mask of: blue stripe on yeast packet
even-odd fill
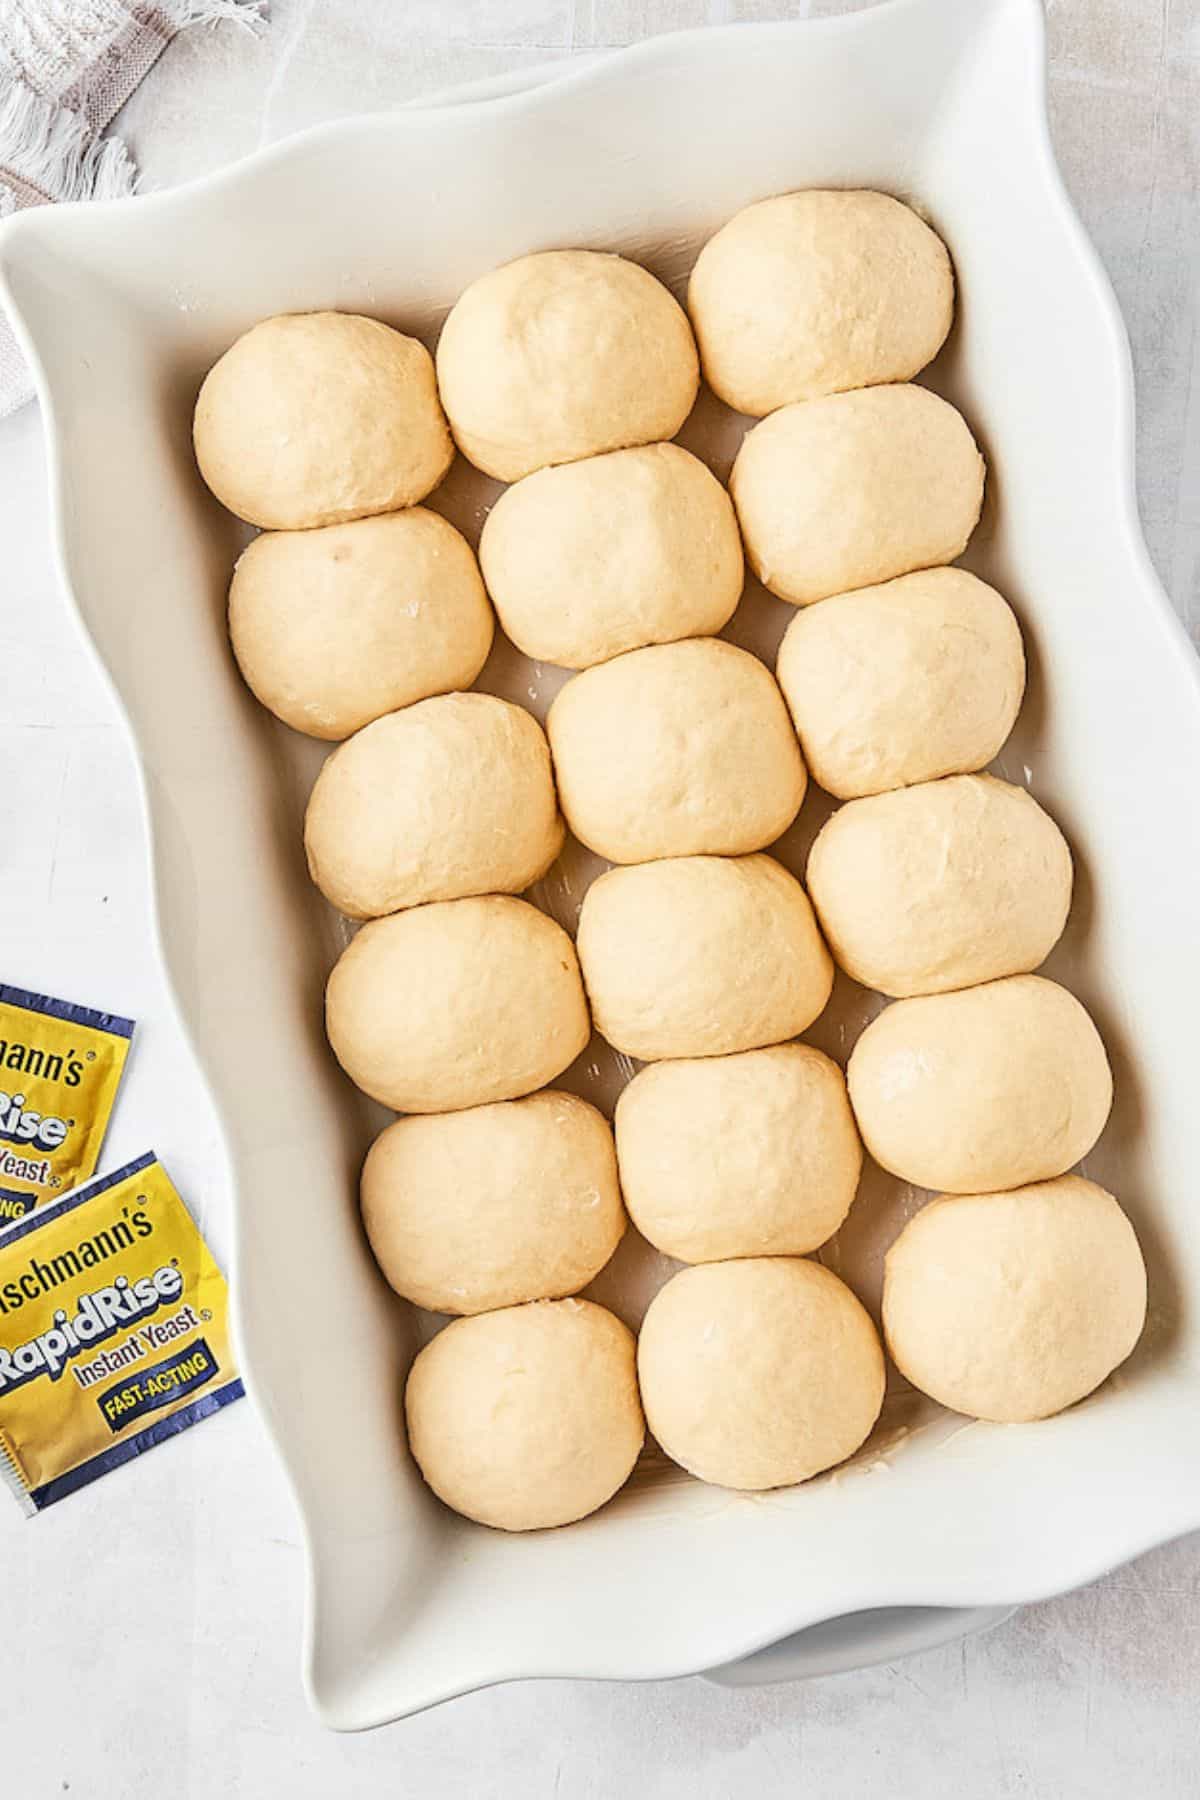
[[[29,1499],[39,1512],[99,1478],[244,1396],[245,1391],[242,1379],[238,1378],[211,1394],[201,1396],[174,1414],[156,1421],[131,1438],[110,1447],[75,1468],[31,1491]]]
[[[0,983],[0,1003],[7,1003],[70,1023],[75,1023],[128,1038],[132,1037],[136,1022],[123,1016],[99,1011],[82,1005]]]

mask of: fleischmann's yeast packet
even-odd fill
[[[157,1158],[149,1152],[117,1171],[35,1210],[0,1234],[0,1473],[29,1514],[36,1513],[243,1395],[229,1338],[227,1285],[184,1203]]]
[[[91,1176],[94,1172],[122,1075],[134,1027],[134,1021],[0,983],[0,1229]]]

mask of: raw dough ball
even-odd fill
[[[578,675],[561,690],[550,709],[547,726],[563,810],[571,830],[584,844],[611,862],[628,863],[703,853],[736,855],[760,849],[778,838],[795,818],[805,793],[806,773],[783,699],[769,671],[751,654],[722,641],[705,638],[639,649]]]
[[[343,739],[383,714],[436,694],[469,687],[485,663],[493,638],[493,616],[475,558],[465,539],[439,515],[420,507],[305,532],[266,533],[253,540],[235,567],[229,595],[229,624],[233,648],[243,677],[259,701],[292,728],[321,739]]]
[[[853,1293],[821,1264],[794,1258],[755,1258],[684,1269],[659,1290],[645,1316],[638,1345],[638,1367],[648,1427],[669,1456],[704,1481],[731,1488],[760,1490],[801,1482],[845,1460],[865,1441],[880,1412],[884,1391],[884,1359],[873,1323]]]
[[[802,1032],[823,1010],[832,989],[833,967],[802,885],[770,856],[754,855],[740,858],[689,857],[613,869],[591,884],[580,912],[577,947],[598,1029],[617,1050],[642,1060],[719,1055],[786,1041]]]
[[[535,473],[502,494],[486,520],[480,542],[480,563],[507,636],[530,659],[581,669],[640,646],[718,632],[735,611],[743,583],[743,558],[736,518],[727,492],[703,463],[675,444],[661,443],[615,452]]]
[[[702,1263],[749,1256],[800,1255],[818,1248],[838,1229],[852,1205],[861,1169],[862,1151],[841,1070],[822,1052],[804,1045],[790,1044],[723,1057],[657,1063],[642,1070],[624,1090],[616,1107],[615,1126],[621,1181],[631,1216],[641,1233],[660,1251],[685,1262]]]
[[[1012,610],[997,592],[963,569],[942,567],[910,574],[880,585],[837,596],[795,614],[780,645],[776,672],[811,772],[822,787],[840,799],[849,799],[985,767],[1002,747],[1016,718],[1024,692],[1025,666],[1021,634]]]
[[[364,1092],[397,1111],[439,1113],[524,1095],[554,1079],[589,1042],[590,1022],[573,945],[563,929],[527,902],[499,895],[429,904],[364,925],[342,954],[328,978],[325,1018],[331,1047],[345,1071]]]
[[[444,1115],[399,1119],[378,1137],[366,1158],[361,1185],[363,1218],[372,1249],[391,1287],[415,1304],[440,1313],[473,1314],[531,1300],[573,1294],[592,1280],[612,1255],[626,1227],[612,1133],[601,1112],[567,1092],[549,1090],[523,1098]]]
[[[881,192],[813,189],[775,196],[738,212],[701,250],[690,279],[688,304],[707,382],[722,400],[739,412],[761,417],[787,404],[840,391],[909,380],[938,354],[953,318],[954,282],[950,258],[940,238],[908,207]]]
[[[1101,1039],[1084,1007],[1065,989],[1039,976],[1021,975],[949,994],[897,1001],[865,1028],[850,1058],[847,1073],[851,1101],[866,1148],[882,1167],[916,1186],[962,1194],[997,1190],[1060,1175],[1091,1150],[1107,1120],[1112,1098],[1111,1074]]]
[[[807,886],[824,935],[839,966],[864,986],[899,997],[958,989],[1033,970],[1045,959],[1062,933],[1072,899],[1072,858],[1059,827],[1025,790],[986,775],[960,775],[849,802],[833,814],[815,840],[807,864]]]
[[[545,873],[561,849],[563,838],[546,738],[537,722],[523,708],[488,694],[453,694],[432,698],[373,722],[331,754],[318,776],[306,812],[305,842],[310,874],[327,898],[345,914],[356,919],[375,917],[419,904],[481,894],[522,892]]]
[[[964,549],[978,519],[983,497],[984,464],[963,418],[946,402],[923,387],[891,384],[786,406],[750,430],[734,463],[730,485],[750,563],[763,585],[781,598],[800,605],[952,560]]]
[[[915,1386],[958,1413],[1005,1423],[1049,1417],[1091,1393],[1135,1348],[1146,1314],[1146,1274],[1138,1242],[1129,1220],[1109,1192],[1083,1178],[1068,1176],[1012,1191],[936,1199],[909,1222],[886,1256],[883,1302],[884,1327],[890,1351],[899,1369]]]
[[[608,1501],[630,1474],[645,1437],[635,1369],[635,1340],[626,1325],[592,1302],[564,1299],[506,1308],[450,1323],[418,1354],[407,1381],[406,1408],[410,1446],[428,1484],[452,1509],[481,1523],[512,1531],[558,1526],[584,1517]]]
[[[437,373],[442,400],[459,448],[480,470],[510,483],[544,466],[673,437],[689,414],[698,390],[698,358],[687,316],[666,288],[643,268],[616,255],[587,251],[549,251],[522,258],[486,274],[467,287],[447,318],[437,349]]]
[[[200,390],[194,417],[194,449],[203,479],[225,507],[252,524],[271,529],[302,529],[392,511],[421,500],[443,479],[453,457],[453,446],[438,397],[432,359],[422,344],[373,319],[338,311],[270,317],[243,334],[210,370]]]

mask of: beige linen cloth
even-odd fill
[[[60,201],[115,197],[133,192],[138,174],[122,140],[101,134],[173,38],[187,26],[231,20],[254,26],[264,10],[263,0],[0,0],[0,219],[20,209]],[[0,418],[30,399],[33,384],[8,325],[0,315]]]

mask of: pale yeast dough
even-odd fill
[[[553,1080],[586,1047],[591,1026],[573,945],[563,929],[527,902],[502,895],[428,904],[365,924],[343,952],[330,975],[326,996],[326,1025],[332,1049],[347,1074],[365,1093],[400,1112],[444,1112],[521,1096]]]
[[[1046,1418],[1088,1395],[1131,1353],[1141,1335],[1146,1313],[1146,1273],[1135,1232],[1114,1197],[1089,1180],[1068,1176],[1011,1191],[936,1199],[911,1220],[887,1254],[882,1313],[888,1345],[897,1366],[912,1384],[954,1411],[984,1419],[1013,1422]]]
[[[699,385],[698,357],[687,316],[666,288],[643,268],[617,255],[564,249],[529,255],[483,275],[466,289],[448,315],[437,349],[437,374],[442,400],[459,448],[480,470],[511,483],[542,467],[673,437],[691,410]]]
[[[739,857],[687,857],[612,869],[590,885],[580,912],[577,946],[597,1028],[615,1049],[642,1060],[719,1055],[784,1041],[801,1033],[823,1010],[832,988],[833,966],[800,883],[768,855]]]
[[[726,1056],[659,1062],[642,1070],[623,1091],[616,1106],[615,1131],[622,1186],[631,1216],[644,1237],[663,1253],[693,1264],[749,1256],[801,1255],[819,1247],[840,1227],[852,1203],[861,1171],[862,1151],[841,1070],[820,1051],[802,1044],[788,1044]]]
[[[252,327],[223,355],[204,380],[196,405],[193,432],[195,452],[202,477],[220,501],[241,518],[267,529],[302,529],[392,511],[423,499],[443,478],[453,457],[453,445],[438,397],[432,359],[422,344],[373,319],[338,311],[274,316]]]
[[[612,1133],[599,1111],[570,1093],[548,1090],[524,1098],[441,1115],[398,1119],[377,1138],[366,1159],[360,1183],[363,1219],[374,1254],[392,1288],[415,1304],[436,1312],[472,1314],[539,1298],[557,1298],[585,1287],[611,1257],[626,1227]]]
[[[1088,1153],[1103,1130],[1112,1102],[1112,1080],[1104,1046],[1086,1010],[1065,988],[1038,976],[1020,975],[953,993],[895,1001],[866,1028],[856,1044],[846,1069],[850,1096],[866,1148],[882,1167],[917,1186],[963,1194],[998,1190],[1060,1175]]]
[[[310,874],[327,898],[350,918],[371,918],[426,902],[483,894],[522,892],[545,873],[561,849],[563,836],[546,738],[536,720],[521,707],[486,693],[436,696],[373,722],[331,754],[317,778],[306,811],[305,844]]]
[[[884,1358],[872,1321],[853,1293],[821,1264],[796,1258],[774,1257],[712,1263],[679,1272],[658,1292],[647,1310],[639,1338],[638,1367],[648,1427],[669,1456],[704,1481],[735,1489],[760,1490],[801,1482],[845,1460],[864,1442],[879,1415],[884,1393]]]
[[[727,492],[703,463],[676,444],[659,443],[588,458],[528,476],[501,495],[488,516],[480,541],[480,563],[505,633],[530,659],[583,669],[640,646],[719,632],[734,611],[743,585],[743,558],[736,518]]]
[[[797,815],[806,787],[805,769],[783,699],[770,673],[755,656],[721,640],[705,638],[638,649],[578,675],[561,690],[550,709],[547,725],[562,806],[569,827],[583,843],[611,862],[628,863],[703,853],[736,855],[759,850],[779,837]]]
[[[321,739],[343,739],[381,715],[433,695],[469,687],[482,668],[492,644],[494,620],[474,554],[460,534],[439,515],[418,506],[395,513],[302,532],[264,532],[244,551],[235,568],[229,594],[229,629],[240,672],[259,701],[292,728]]]
[[[453,1509],[485,1524],[512,1531],[561,1526],[601,1507],[627,1479],[644,1441],[644,1421],[637,1387],[634,1336],[613,1314],[590,1302],[566,1298],[501,1309],[450,1323],[418,1354],[407,1380],[406,1409],[411,1450],[429,1486]]]
[[[715,393],[736,411],[761,417],[784,405],[843,390],[910,380],[937,354],[951,326],[955,286],[949,255],[939,237],[906,205],[878,191],[809,189],[765,199],[738,212],[700,251],[689,282],[688,304],[706,380]]]
[[[985,767],[1000,750],[1014,725],[1024,692],[1025,663],[1020,629],[1010,607],[996,591],[963,569],[943,567],[913,573],[796,611],[780,645],[776,672],[813,778],[836,798],[849,799]]]
[[[1072,892],[1072,855],[1057,825],[1025,790],[987,775],[960,775],[848,802],[834,813],[813,842],[805,878],[824,935],[838,964],[864,986],[892,996],[932,994],[1032,971],[1045,959],[1065,928]]]
[[[730,484],[749,562],[764,586],[781,598],[800,605],[952,560],[964,549],[978,519],[983,497],[984,464],[964,419],[946,402],[919,385],[888,385],[825,397],[781,408],[750,430],[734,463]]]

